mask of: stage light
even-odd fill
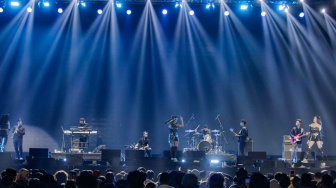
[[[320,11],[323,13],[327,12],[326,11],[324,8]]]
[[[210,160],[210,163],[214,164],[218,164],[219,162],[219,160]]]
[[[100,14],[102,14],[102,10],[100,9],[98,9],[97,13]]]
[[[289,7],[288,6],[283,10],[287,13],[289,11]]]
[[[187,161],[184,159],[182,159],[181,162],[184,163]]]
[[[302,17],[300,18],[304,17],[304,13],[302,11],[299,15],[299,17]]]
[[[262,15],[263,17],[266,16],[266,12],[264,11],[262,11],[261,13],[261,17]]]
[[[116,7],[119,8],[123,7],[122,6],[122,4],[120,3],[116,3]]]
[[[86,7],[86,3],[82,1],[81,0],[81,5],[82,7]]]
[[[130,10],[128,10],[126,11],[127,15],[129,15],[133,12]]]
[[[163,9],[162,12],[163,15],[165,15],[169,12],[165,9]]]
[[[65,163],[67,160],[66,158],[63,159]]]
[[[11,6],[16,7],[20,6],[20,3],[16,1],[11,1],[10,4]]]
[[[4,10],[1,6],[0,8],[0,12],[1,14]]]
[[[209,2],[206,6],[206,9],[210,9],[210,5],[211,6]]]
[[[189,15],[194,15],[194,11],[192,10],[190,10],[189,13]]]
[[[301,3],[305,2],[303,1],[305,0],[300,0]]]
[[[63,13],[63,9],[62,8],[58,8],[58,13],[61,13],[59,14]]]
[[[176,2],[175,7],[176,8],[182,8],[182,3],[180,2]]]
[[[45,7],[49,7],[50,5],[50,3],[48,2],[43,2],[43,6]]]
[[[247,10],[248,9],[248,5],[244,4],[245,5],[241,5],[240,8],[242,10]]]
[[[285,6],[286,5],[279,5],[278,9],[280,10],[284,10]]]
[[[229,11],[225,11],[224,14],[225,16],[229,16],[230,12],[229,14]]]
[[[29,13],[32,12],[32,8],[30,7],[28,7],[27,9],[27,13],[28,11]]]

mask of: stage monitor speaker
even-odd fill
[[[48,158],[49,156],[49,152],[48,148],[29,148],[29,157],[33,158],[31,159],[36,158]]]
[[[245,156],[249,153],[247,152],[252,152],[253,150],[253,140],[249,140],[251,141],[246,141],[245,143],[244,154]],[[237,146],[238,146],[238,155],[241,155],[239,149],[239,142]]]
[[[121,150],[114,150],[106,149],[102,149],[101,152],[101,161],[110,163],[111,164],[114,166],[119,166],[119,164],[121,160]]]
[[[205,151],[186,151],[186,159],[189,160],[201,160],[205,159]]]
[[[266,152],[248,152],[248,155],[251,160],[266,160]]]
[[[139,159],[143,159],[145,156],[145,150],[125,150],[125,161],[133,161]]]
[[[171,151],[169,150],[164,150],[163,153],[163,158],[166,159],[171,159]],[[182,150],[178,150],[177,153],[177,158],[180,159],[183,157],[183,151]]]

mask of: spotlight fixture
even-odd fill
[[[81,1],[81,5],[82,7],[86,7],[86,3],[83,1]]]
[[[243,10],[247,10],[248,9],[248,5],[246,4],[244,4],[240,6],[240,9]]]
[[[30,7],[28,7],[27,10],[28,13],[32,12],[32,8]]]
[[[4,10],[1,6],[0,8],[0,12],[1,14]]]
[[[302,11],[299,15],[299,17],[302,17],[300,18],[304,17],[304,13]]]
[[[63,9],[62,8],[58,8],[58,13],[61,13],[59,14],[63,13]]]
[[[120,3],[116,3],[116,7],[119,8],[123,7],[122,6],[122,4]]]
[[[225,16],[229,16],[229,11],[225,11],[224,14]]]
[[[207,2],[206,9],[211,9],[209,8],[214,9],[215,9],[215,4],[213,2],[209,2],[208,4]]]
[[[131,10],[127,10],[126,13],[128,15],[129,15],[133,12]]]
[[[10,4],[11,6],[16,7],[20,6],[20,3],[17,1],[11,1]]]
[[[98,9],[97,12],[98,14],[102,14],[103,11],[100,9]]]
[[[165,15],[169,12],[165,9],[163,9],[162,12],[163,15]]]
[[[323,8],[321,11],[321,13],[325,13],[327,11]]]
[[[289,11],[289,7],[288,6],[283,10],[287,13]]]
[[[176,2],[175,4],[175,8],[182,8],[182,3],[180,2]]]
[[[285,5],[279,5],[278,9],[280,10],[284,10],[285,9]]]
[[[261,13],[261,17],[262,15],[263,17],[266,16],[266,12],[264,11],[262,11]]]
[[[45,7],[49,7],[50,5],[50,3],[48,2],[43,2],[43,6]]]
[[[194,11],[192,10],[190,10],[189,12],[189,16],[190,14],[191,16],[194,15]]]

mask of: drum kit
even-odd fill
[[[184,131],[188,134],[185,135],[189,135],[189,146],[190,150],[199,151],[205,151],[206,154],[214,153],[215,154],[219,154],[223,153],[222,149],[219,143],[219,139],[221,135],[221,131],[216,129],[210,131],[210,134],[204,134],[204,135],[201,133],[195,132],[195,130],[186,130]],[[213,135],[215,139],[212,139],[212,135]]]

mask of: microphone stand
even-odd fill
[[[225,152],[225,148],[226,150],[225,145],[226,144],[228,144],[226,137],[224,134],[225,133],[226,133],[224,130],[223,126],[220,120],[220,115],[217,115],[216,120],[218,120],[220,127],[222,131],[220,132],[223,137],[223,139],[225,143],[223,145],[223,152]]]
[[[65,136],[63,127],[61,125],[63,135],[62,136],[62,143],[61,150],[64,152],[66,152],[65,145]]]
[[[187,136],[188,140],[187,138],[187,144],[190,149],[190,142],[191,138],[190,133],[189,131],[187,134],[184,135]],[[194,114],[192,114],[192,115],[188,121],[185,126],[187,127],[190,122],[194,119]]]

